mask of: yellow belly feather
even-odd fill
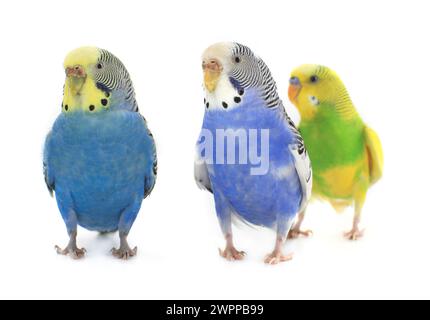
[[[353,201],[364,196],[369,185],[369,169],[367,152],[364,152],[364,156],[359,160],[352,164],[331,168],[319,173],[316,179],[314,179],[313,195],[317,198],[329,201],[336,211],[339,212],[343,211],[346,207],[353,204]]]

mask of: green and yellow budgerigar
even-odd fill
[[[363,232],[359,228],[361,213],[368,189],[381,178],[383,167],[383,154],[381,144],[377,134],[364,123],[354,106],[344,85],[338,75],[333,71],[326,67],[318,65],[302,65],[294,70],[291,74],[290,83],[288,94],[291,101],[297,108],[301,116],[299,129],[307,147],[313,168],[313,196],[328,200],[336,210],[340,211],[350,205],[354,205],[355,211],[352,229],[344,234],[348,239],[355,240],[362,236]],[[290,232],[290,237],[296,237],[301,234],[308,234],[299,229],[304,216],[302,211],[295,225]]]

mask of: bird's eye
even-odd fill
[[[97,66],[98,69],[102,69],[102,64],[100,63],[98,63]]]
[[[310,82],[312,83],[316,83],[318,81],[318,77],[316,75],[312,75],[310,78]]]
[[[236,63],[240,63],[241,60],[239,56],[236,56],[234,59],[234,60]]]

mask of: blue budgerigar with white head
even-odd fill
[[[66,76],[62,109],[45,141],[43,165],[46,184],[51,194],[54,192],[61,215],[65,223],[70,239],[66,249],[57,248],[57,252],[64,255],[69,254],[74,258],[84,257],[85,249],[76,247],[77,226],[103,233],[119,231],[120,245],[118,249],[112,248],[113,255],[119,258],[126,259],[135,255],[138,248],[130,249],[127,240],[127,236],[138,213],[143,199],[151,193],[155,183],[157,171],[157,161],[154,140],[144,118],[139,112],[132,83],[128,72],[119,59],[106,50],[93,47],[83,47],[68,53],[64,63]]]
[[[292,257],[283,253],[282,245],[297,215],[306,205],[310,196],[312,177],[310,162],[302,139],[293,122],[288,116],[278,95],[275,83],[266,64],[247,47],[237,43],[226,42],[212,45],[203,53],[202,64],[204,75],[205,99],[205,112],[201,134],[197,145],[198,149],[195,165],[195,179],[199,186],[213,193],[218,217],[222,231],[226,239],[226,249],[220,251],[221,256],[230,260],[241,260],[245,253],[234,248],[231,224],[234,217],[249,223],[274,229],[277,233],[275,248],[265,259],[265,263],[274,264],[288,260]]]

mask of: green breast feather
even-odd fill
[[[364,125],[361,119],[358,115],[350,119],[346,119],[340,114],[330,105],[321,104],[317,113],[313,119],[309,121],[301,121],[299,128],[304,140],[312,162],[312,167],[315,174],[318,174],[328,169],[338,166],[346,165],[354,163],[363,156],[364,148],[365,147],[363,135]]]

